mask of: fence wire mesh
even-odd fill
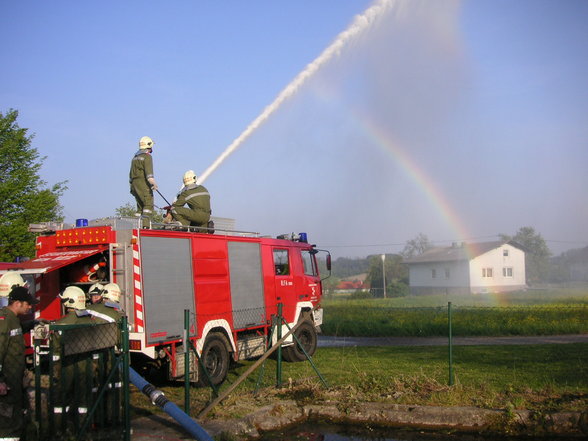
[[[89,324],[51,324],[35,331],[35,397],[34,416],[41,440],[74,438],[83,439],[86,428],[98,434],[106,431],[112,435],[114,428],[120,428],[124,421],[123,391],[122,376],[120,366],[122,362],[121,339],[121,325],[117,323]],[[113,439],[120,438],[121,429],[118,433]]]

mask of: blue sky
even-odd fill
[[[391,1],[392,7],[313,76],[204,183],[212,194],[213,215],[236,218],[238,228],[268,234],[307,231],[311,240],[340,257],[399,251],[403,243],[422,232],[439,245],[462,240],[494,240],[499,233],[514,234],[519,227],[530,225],[543,235],[554,252],[588,245],[588,25],[588,2],[581,0],[484,0],[466,1]],[[19,124],[35,133],[34,146],[47,158],[40,174],[49,184],[68,179],[69,188],[62,200],[67,221],[113,215],[115,208],[132,201],[127,182],[129,162],[143,134],[155,139],[155,172],[162,194],[172,200],[187,168],[201,174],[307,64],[313,60],[372,3],[368,1],[231,1],[19,2],[0,0],[0,36],[4,44],[0,77],[0,111],[19,109]],[[166,205],[157,195],[156,205]]]

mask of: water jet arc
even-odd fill
[[[392,4],[392,0],[379,0],[363,13],[357,16],[349,27],[344,31],[338,35],[334,42],[330,45],[313,61],[288,84],[278,95],[271,104],[266,107],[263,111],[221,154],[198,178],[198,183],[202,184],[224,161],[229,156],[284,103],[289,98],[295,94],[303,84],[319,70],[324,65],[343,50],[350,40],[355,38],[372,26],[379,16],[385,12]]]

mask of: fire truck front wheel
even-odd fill
[[[202,367],[199,366],[198,384],[201,386],[209,386],[209,380],[215,385],[222,383],[225,379],[229,370],[230,362],[229,343],[223,334],[214,332],[210,334],[206,339],[201,355],[201,359],[207,372],[203,372]]]
[[[315,327],[310,321],[304,321],[294,332],[294,334],[308,355],[311,356],[315,353],[317,345],[317,332]],[[306,357],[304,353],[300,348],[298,343],[294,338],[294,344],[284,348],[282,353],[285,361],[292,362],[306,361]]]

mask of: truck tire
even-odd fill
[[[309,321],[304,321],[294,332],[294,334],[299,340],[307,354],[311,356],[315,353],[317,345],[317,332],[315,326]],[[294,343],[293,345],[283,348],[282,352],[284,360],[290,362],[306,361],[306,356],[294,338]]]
[[[229,343],[226,338],[222,333],[211,333],[206,339],[201,355],[201,360],[206,369],[211,380],[214,385],[218,385],[225,380],[229,370],[230,362]],[[198,385],[203,386],[210,386],[208,379],[199,363]]]

